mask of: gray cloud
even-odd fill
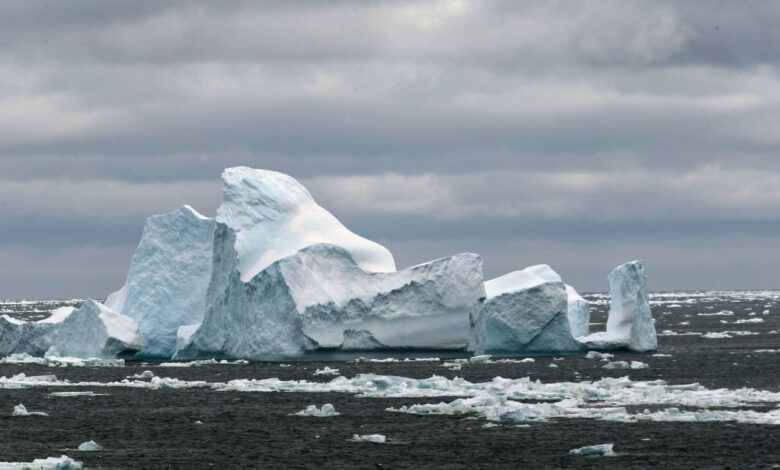
[[[388,245],[404,265],[459,251],[480,251],[490,275],[547,260],[587,289],[596,289],[611,265],[644,255],[660,275],[656,289],[766,286],[780,279],[765,263],[779,228],[780,189],[780,7],[770,2],[657,2],[643,1],[533,2],[452,0],[361,2],[70,2],[33,1],[0,5],[0,296],[104,295],[108,285],[121,284],[145,217],[188,203],[211,216],[219,202],[219,172],[226,166],[246,165],[283,171],[303,180],[320,202],[357,231]]]

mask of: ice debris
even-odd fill
[[[573,455],[577,455],[587,457],[613,457],[619,455],[613,450],[614,444],[608,443],[609,444],[592,445],[570,450],[569,454]]]
[[[363,435],[353,434],[351,441],[356,442],[367,442],[383,444],[386,443],[386,436],[379,434],[373,434]]]
[[[318,369],[312,374],[316,376],[321,375],[339,375],[339,370],[337,369],[333,369],[327,366],[326,366],[322,369]]]
[[[339,416],[341,413],[336,412],[334,406],[328,403],[323,405],[320,409],[315,405],[310,405],[304,410],[295,413],[296,416],[317,417],[330,417]]]
[[[80,470],[84,468],[82,462],[74,460],[64,455],[58,458],[52,457],[41,459],[36,459],[31,462],[0,462],[0,470]]]
[[[645,369],[649,367],[648,364],[638,361],[631,361],[630,363],[626,361],[613,361],[606,364],[601,367],[604,369],[617,369],[621,370],[632,369]]]
[[[48,416],[48,414],[43,412],[29,412],[26,407],[22,404],[18,404],[13,408],[12,416]]]

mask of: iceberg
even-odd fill
[[[578,352],[584,349],[572,334],[569,317],[569,299],[566,287],[557,274],[547,265],[538,265],[508,274],[485,282],[486,299],[470,337],[472,349],[477,353],[508,354],[523,352]]]
[[[576,338],[582,336],[586,336],[589,332],[590,315],[589,311],[590,307],[590,303],[580,296],[576,289],[570,285],[565,285],[567,296],[567,314],[572,335]],[[546,281],[553,282],[562,282],[561,276],[548,265],[543,264],[526,267],[525,270]]]
[[[53,343],[60,325],[75,309],[71,307],[59,307],[48,318],[37,321],[24,321],[13,318],[7,315],[0,315],[0,357],[15,355],[43,356]]]
[[[181,326],[201,321],[205,312],[206,293],[211,275],[213,240],[215,221],[200,214],[191,207],[186,205],[177,210],[166,214],[151,216],[146,222],[141,239],[129,267],[126,284],[119,290],[108,297],[105,304],[109,309],[135,320],[145,341],[145,345],[138,354],[138,358],[170,358],[175,351],[177,330]]]
[[[242,280],[236,242],[239,233],[219,222],[215,233],[214,268],[208,294],[208,311],[201,325],[180,328],[176,360],[203,357],[233,357],[264,359],[298,356],[315,349],[363,348],[422,349],[464,349],[467,345],[472,317],[477,314],[484,291],[480,256],[466,253],[434,261],[395,272],[373,272],[364,270],[345,248],[329,244],[311,245],[273,263],[246,282]]]
[[[58,356],[67,356],[83,358],[112,358],[134,354],[143,348],[143,338],[136,323],[129,317],[116,313],[104,305],[93,300],[86,300],[81,308],[70,313],[59,325],[56,336],[51,347],[47,350],[47,355]]]
[[[645,352],[657,349],[657,337],[648,300],[647,280],[644,268],[644,261],[638,260],[620,265],[612,271],[608,277],[610,286],[611,302],[605,332],[598,332],[579,339],[588,349],[608,350],[619,349],[626,349],[638,352]]]

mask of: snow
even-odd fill
[[[43,412],[29,412],[23,404],[18,404],[13,408],[12,416],[48,416],[48,414]]]
[[[605,332],[594,333],[579,340],[590,349],[610,350],[615,349],[626,349],[639,352],[651,351],[657,349],[657,337],[648,300],[647,285],[647,280],[642,259],[621,265],[614,269],[610,274],[608,278],[610,285],[611,302]]]
[[[315,405],[310,405],[304,410],[295,413],[295,416],[314,417],[332,417],[341,415],[337,412],[332,404],[324,404],[320,409]]]
[[[379,434],[375,434],[363,435],[353,434],[351,441],[356,442],[367,442],[383,444],[386,443],[386,436]]]
[[[175,351],[177,330],[180,326],[195,323],[201,320],[205,311],[205,300],[212,269],[212,256],[215,221],[203,216],[187,204],[176,211],[148,218],[139,244],[129,267],[126,284],[118,291],[110,295],[105,306],[136,321],[146,342],[138,357],[145,358],[170,358]]]
[[[104,450],[104,448],[93,440],[90,440],[79,445],[77,450],[85,452],[89,452],[100,451]]]
[[[575,449],[569,451],[569,454],[574,455],[578,455],[586,457],[611,457],[619,455],[613,451],[614,444],[608,443],[604,444],[587,446]]]
[[[479,309],[479,299],[484,297],[480,256],[466,253],[434,261],[396,272],[380,273],[364,271],[344,248],[327,244],[312,245],[275,262],[246,283],[241,280],[237,270],[238,258],[234,248],[236,235],[229,227],[219,223],[215,235],[214,272],[209,290],[209,307],[202,323],[191,335],[180,334],[180,346],[175,359],[202,357],[236,357],[254,359],[272,359],[302,355],[308,350],[343,348],[347,334],[347,348],[356,344],[348,339],[358,331],[362,336],[361,345],[379,348],[463,349],[467,343],[472,317]]]
[[[58,458],[52,457],[44,459],[36,459],[31,462],[0,462],[0,470],[74,470],[83,469],[83,464],[64,455]]]
[[[62,355],[83,358],[113,358],[125,354],[133,354],[143,348],[143,339],[136,323],[128,317],[117,313],[100,303],[92,300],[86,300],[80,309],[74,311],[63,320],[57,331],[56,337],[50,350],[53,355]]]
[[[292,177],[278,172],[239,167],[225,169],[222,175],[224,183],[222,205],[218,208],[216,220],[225,224],[236,232],[236,249],[242,281],[247,282],[273,263],[310,245],[327,243],[339,246],[346,250],[363,270],[371,272],[395,272],[395,264],[390,251],[378,244],[354,234],[345,227],[331,214],[316,203],[307,189]]]

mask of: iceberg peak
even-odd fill
[[[226,168],[222,175],[224,183],[222,205],[218,208],[216,220],[236,232],[236,249],[242,281],[246,282],[276,261],[293,254],[301,249],[314,244],[327,243],[339,246],[347,250],[361,269],[372,272],[395,272],[395,264],[391,252],[381,245],[357,235],[350,231],[329,212],[316,203],[307,189],[292,177],[278,172],[244,167]]]

